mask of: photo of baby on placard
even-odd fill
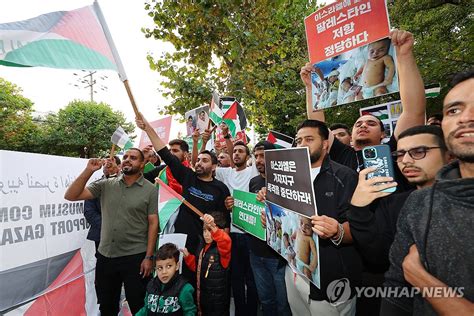
[[[318,237],[312,230],[311,219],[285,209],[277,205],[267,201],[266,206],[266,214],[267,244],[284,258],[295,272],[307,279],[319,288],[320,284],[319,254]]]
[[[315,71],[312,75],[312,101],[313,109],[317,110],[371,98],[390,93],[399,92],[398,78],[395,59],[395,50],[389,38],[385,38],[361,47],[357,48],[315,64]]]

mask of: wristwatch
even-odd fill
[[[225,139],[230,139],[230,134],[228,134],[223,137]]]
[[[145,256],[145,259],[152,260],[154,259],[154,256]]]

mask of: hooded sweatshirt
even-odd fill
[[[473,303],[474,299],[474,178],[461,178],[459,167],[459,163],[456,161],[440,169],[436,183],[431,187],[415,191],[410,195],[400,213],[397,228],[395,239],[390,251],[390,267],[385,276],[384,286],[401,288],[406,286],[410,290],[410,285],[405,281],[402,266],[402,262],[407,255],[412,244],[416,244],[422,264],[429,273],[452,288],[458,288],[462,287],[463,297]],[[419,294],[412,297],[391,297],[385,298],[382,304],[381,315],[401,315],[405,314],[422,315],[437,315],[430,303]]]

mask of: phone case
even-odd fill
[[[379,176],[386,177],[390,177],[394,178],[395,174],[394,173],[393,163],[390,148],[388,145],[377,145],[375,146],[367,146],[362,150],[362,154],[365,168],[372,167],[377,167],[377,170],[368,174],[367,177],[369,179],[373,177]],[[381,191],[385,192],[392,192],[396,191],[396,187],[392,187]]]

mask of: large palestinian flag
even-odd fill
[[[2,44],[0,52],[0,65],[20,67],[32,67],[36,66],[66,69],[107,69],[119,71],[122,80],[126,79],[123,69],[98,3],[94,1],[93,5],[70,11],[58,11],[45,14],[26,20],[0,24],[0,40]]]

